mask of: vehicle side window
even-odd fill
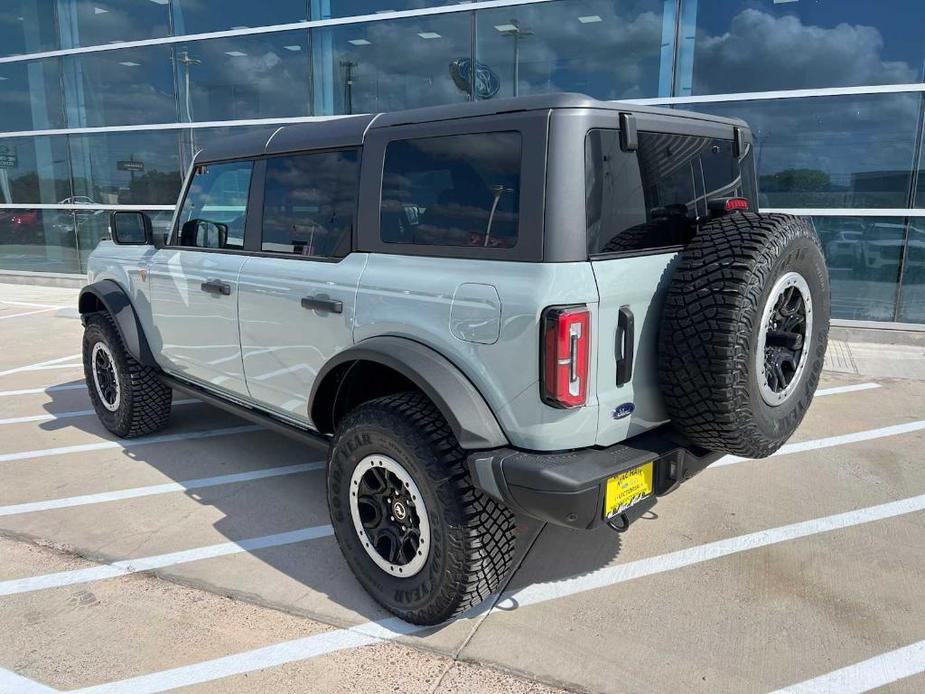
[[[744,196],[740,163],[733,154],[732,142],[703,137],[655,133],[639,133],[639,150],[635,153],[620,150],[619,131],[599,129],[588,132],[585,149],[586,191],[586,218],[590,253],[635,252],[685,245],[696,233],[698,220],[708,215],[707,202],[710,198]]]
[[[178,233],[172,245],[212,249],[243,249],[245,222],[249,189],[253,164],[249,160],[217,164],[202,164],[195,167],[194,176],[180,212]]]
[[[386,146],[380,217],[380,235],[383,242],[443,246],[458,246],[496,248],[512,248],[517,244],[518,234],[521,164],[521,135],[516,132],[496,132],[435,137],[393,141]]]
[[[357,149],[275,157],[267,160],[261,250],[307,257],[331,257],[343,254],[343,240],[349,241],[353,229],[359,181],[359,158]]]

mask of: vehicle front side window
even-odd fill
[[[380,217],[380,237],[386,243],[493,248],[512,248],[517,244],[518,236],[522,138],[516,131],[445,136],[393,141],[387,145],[385,156]]]
[[[179,216],[178,231],[173,244],[179,246],[210,249],[243,249],[248,196],[253,165],[249,160],[217,164],[202,164],[195,167],[194,176]]]
[[[338,257],[349,249],[349,241],[353,228],[359,181],[359,158],[357,150],[345,150],[277,157],[272,158],[267,161],[261,250],[307,257]]]

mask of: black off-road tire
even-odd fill
[[[329,453],[327,482],[329,510],[335,534],[346,561],[361,584],[380,605],[405,620],[420,625],[440,624],[496,592],[510,569],[515,546],[515,520],[511,511],[473,486],[465,465],[465,455],[440,412],[421,392],[406,392],[368,401],[345,416],[338,428]],[[351,478],[358,464],[369,455],[388,455],[408,472],[424,498],[432,543],[422,570],[410,577],[393,576],[377,565],[367,553],[353,523],[350,506]]]
[[[828,274],[819,240],[809,220],[787,215],[744,213],[727,216],[704,225],[685,250],[671,279],[662,316],[658,346],[659,379],[669,416],[692,441],[706,448],[752,458],[768,456],[778,449],[799,425],[812,400],[823,365],[829,326],[830,296]],[[806,279],[812,302],[812,325],[802,373],[784,402],[771,406],[763,399],[757,380],[763,377],[756,365],[757,351],[766,349],[759,341],[763,313],[775,282],[791,271]]]
[[[85,379],[91,401],[100,420],[108,430],[122,438],[131,438],[159,431],[167,425],[171,411],[172,389],[161,381],[156,369],[142,365],[128,353],[110,314],[102,312],[87,316],[82,346]],[[114,370],[119,386],[119,402],[114,411],[104,405],[94,381],[92,358],[94,347],[97,343],[103,343],[112,355]]]

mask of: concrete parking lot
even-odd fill
[[[659,504],[623,536],[606,529],[586,534],[522,521],[519,564],[501,594],[472,613],[438,628],[418,629],[388,616],[360,589],[341,557],[328,525],[324,490],[323,453],[204,405],[177,398],[168,430],[133,442],[116,440],[96,421],[83,382],[75,289],[0,284],[0,692],[155,692],[185,687],[191,691],[393,692],[702,691],[925,691],[925,347],[835,343],[816,401],[793,441],[772,458],[756,461],[726,457]]]

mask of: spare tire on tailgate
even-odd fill
[[[817,235],[808,220],[788,215],[741,213],[719,218],[701,226],[693,240],[686,246],[670,282],[660,325],[658,369],[663,396],[671,419],[696,445],[751,458],[771,455],[791,436],[809,407],[822,370],[829,327],[830,293],[827,270]]]

